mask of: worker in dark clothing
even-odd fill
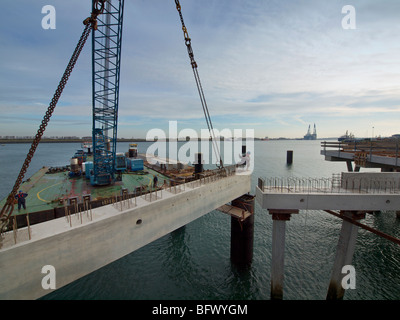
[[[19,192],[15,197],[18,201],[18,210],[22,209],[21,208],[21,206],[25,209],[26,209],[25,200],[25,199],[28,195],[27,193],[23,193],[22,190],[19,190]]]
[[[157,185],[158,179],[156,175],[154,175],[153,182],[154,189],[155,188],[157,188]]]

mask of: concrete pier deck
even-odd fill
[[[400,161],[399,140],[378,140],[374,141],[334,142],[321,142],[321,155],[325,156],[325,160],[330,161],[342,161],[347,163],[349,171],[353,171],[351,164],[353,161],[355,165],[355,171],[359,171],[359,167],[370,168],[381,168],[382,172],[395,171],[400,170]]]
[[[267,209],[273,220],[271,269],[271,299],[283,299],[284,277],[284,261],[286,222],[290,221],[292,214],[299,214],[301,210],[317,210],[326,211],[339,210],[340,214],[336,215],[343,218],[343,220],[327,295],[327,299],[343,299],[345,289],[342,284],[343,275],[342,271],[344,266],[352,265],[352,260],[356,242],[358,226],[366,227],[361,224],[356,224],[359,220],[364,218],[367,211],[391,210],[395,211],[400,209],[400,173],[371,173],[349,172],[330,178],[315,179],[311,178],[259,178],[256,190],[256,197],[257,201],[263,209]]]
[[[384,210],[399,210],[400,206],[400,173],[395,172],[391,173],[342,173],[341,177],[337,179],[315,179],[297,178],[260,180],[256,192],[256,198],[258,203],[265,209],[284,209],[315,210],[354,210],[358,211],[363,210],[367,211]]]

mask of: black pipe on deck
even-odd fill
[[[194,164],[195,170],[194,172],[196,177],[198,178],[199,174],[203,172],[204,171],[203,164],[203,154],[201,153],[196,153],[195,155],[195,159]]]

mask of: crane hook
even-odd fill
[[[105,3],[107,0],[96,0],[94,1],[93,2],[93,12],[97,17],[100,14],[104,13]],[[100,9],[99,7],[100,4]]]
[[[93,29],[96,30],[97,30],[97,17],[104,12],[105,6],[105,2],[106,4],[107,0],[96,0],[92,2],[94,3],[93,4],[91,16],[87,18],[83,21],[83,24],[86,25],[90,23],[93,25]]]

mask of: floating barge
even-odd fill
[[[79,159],[79,163],[76,162],[76,155],[82,154],[80,150],[71,160],[71,164],[63,167],[44,167],[22,183],[20,190],[28,194],[26,201],[26,209],[19,209],[15,203],[13,215],[9,227],[19,228],[66,216],[88,208],[94,208],[117,202],[121,200],[152,192],[158,189],[164,188],[190,181],[194,178],[194,168],[186,165],[172,166],[168,168],[152,161],[148,162],[146,155],[136,154],[127,154],[126,169],[119,172],[119,178],[112,184],[104,186],[95,186],[91,184],[90,178],[85,171],[90,171],[91,156],[85,154],[86,163]],[[141,167],[134,169],[133,160],[137,160],[142,163]],[[6,198],[0,201],[1,208],[6,202]],[[157,177],[157,186],[154,185],[154,177]],[[153,156],[152,160],[158,158]]]

